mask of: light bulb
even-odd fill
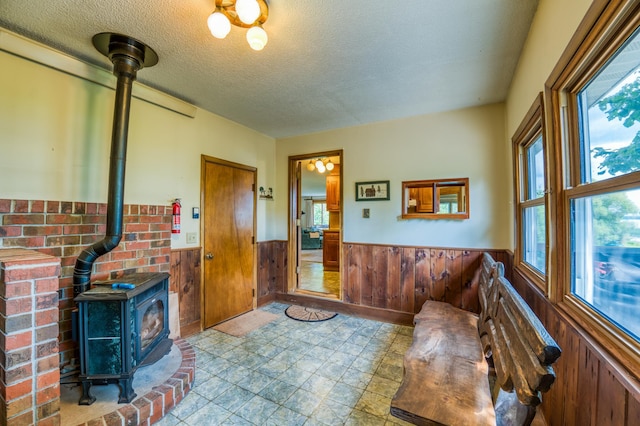
[[[332,171],[334,168],[334,164],[329,160],[326,165],[327,166],[325,166],[327,170]]]
[[[312,161],[313,160],[310,160],[306,167],[308,171],[312,171],[315,170],[315,166]]]
[[[325,168],[324,164],[321,164],[321,166],[317,167],[318,172],[320,173],[324,173],[326,170],[326,166]]]
[[[246,37],[249,44],[251,48],[257,51],[261,51],[268,42],[268,38],[267,34],[261,26],[255,26],[250,28],[247,32]]]
[[[207,21],[208,26],[213,36],[219,39],[224,39],[229,33],[231,29],[231,25],[229,19],[222,12],[216,11],[210,15]]]
[[[237,0],[235,5],[235,9],[239,19],[244,23],[248,25],[252,24],[257,20],[261,13],[260,6],[256,0]]]

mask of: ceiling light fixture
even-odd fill
[[[231,24],[243,28],[248,28],[246,36],[248,42],[251,48],[255,50],[262,50],[269,40],[266,32],[262,27],[268,17],[268,7],[265,0],[215,0],[216,8],[206,21],[213,36],[220,39],[224,39],[229,33],[231,29]]]
[[[325,157],[326,158],[311,159],[306,165],[307,170],[311,172],[315,170],[322,174],[326,171],[331,171],[334,169],[335,165],[330,159]]]

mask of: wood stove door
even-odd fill
[[[253,306],[254,270],[255,194],[253,190],[256,178],[256,169],[203,156],[203,205],[204,237],[203,241],[204,255],[203,267],[204,271],[203,293],[204,299],[204,329],[251,310]]]

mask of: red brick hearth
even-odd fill
[[[1,360],[0,424],[18,426],[35,424],[41,426],[60,425],[60,382],[58,344],[58,276],[60,272],[60,259],[36,251],[19,248],[10,249],[0,249],[0,348]],[[99,418],[89,421],[85,425],[150,425],[158,421],[180,402],[190,392],[195,376],[195,352],[187,342],[177,338],[174,343],[181,351],[182,360],[179,369],[161,385],[129,404]]]
[[[106,204],[98,203],[34,200],[14,200],[0,199],[0,385],[0,424],[21,425],[60,425],[60,368],[75,364],[72,360],[77,357],[77,346],[71,335],[71,313],[74,308],[72,282],[73,270],[76,258],[83,249],[103,238],[106,227]],[[171,206],[124,205],[124,235],[118,247],[100,258],[93,265],[92,280],[118,277],[129,272],[169,272],[171,247]],[[187,342],[178,339],[177,343],[183,354],[182,366],[174,376],[148,394],[104,418],[107,424],[152,424],[182,400],[192,385],[195,367],[195,357]]]
[[[35,251],[16,248],[0,250],[0,322],[1,388],[0,423],[15,426],[36,424],[41,425],[60,425],[59,411],[60,401],[60,382],[58,347],[58,277],[60,270],[60,259]]]
[[[77,256],[84,249],[105,236],[107,204],[101,203],[31,200],[16,200],[0,199],[0,248],[22,248],[31,249],[60,259],[59,304],[59,348],[61,365],[68,365],[76,356],[77,344],[72,340],[71,313],[74,308],[72,283],[73,271]],[[171,247],[171,206],[141,205],[124,205],[124,234],[121,242],[113,251],[97,259],[93,267],[92,280],[115,278],[129,272],[169,272]]]
[[[195,351],[187,342],[181,339],[175,339],[174,344],[180,349],[182,356],[182,362],[180,368],[165,382],[131,403],[103,416],[90,420],[80,426],[96,426],[100,425],[119,426],[139,425],[148,426],[153,424],[162,418],[172,409],[181,402],[191,389],[195,376]]]

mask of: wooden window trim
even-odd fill
[[[543,94],[539,93],[536,97],[524,118],[512,137],[512,146],[515,182],[514,180],[516,240],[514,255],[514,268],[538,288],[546,296],[549,291],[546,277],[546,273],[541,273],[524,260],[523,240],[523,213],[526,208],[538,206],[545,206],[545,264],[548,272],[549,252],[549,220],[547,204],[548,184],[548,157],[545,133],[545,123]],[[526,152],[537,140],[542,135],[542,142],[544,158],[545,182],[545,196],[527,200],[527,190],[525,176],[529,176],[526,158]]]
[[[558,188],[550,199],[549,210],[555,220],[550,223],[549,233],[551,240],[548,270],[550,284],[550,297],[564,313],[573,319],[596,341],[603,345],[616,358],[624,363],[636,377],[640,377],[640,344],[627,335],[582,301],[571,293],[570,200],[637,187],[640,182],[640,171],[585,184],[581,184],[580,168],[579,123],[570,113],[577,110],[577,94],[594,76],[640,25],[640,0],[626,2],[595,0],[545,84],[545,97],[548,103],[547,120],[550,124],[549,133],[551,163],[548,167],[552,187]]]

